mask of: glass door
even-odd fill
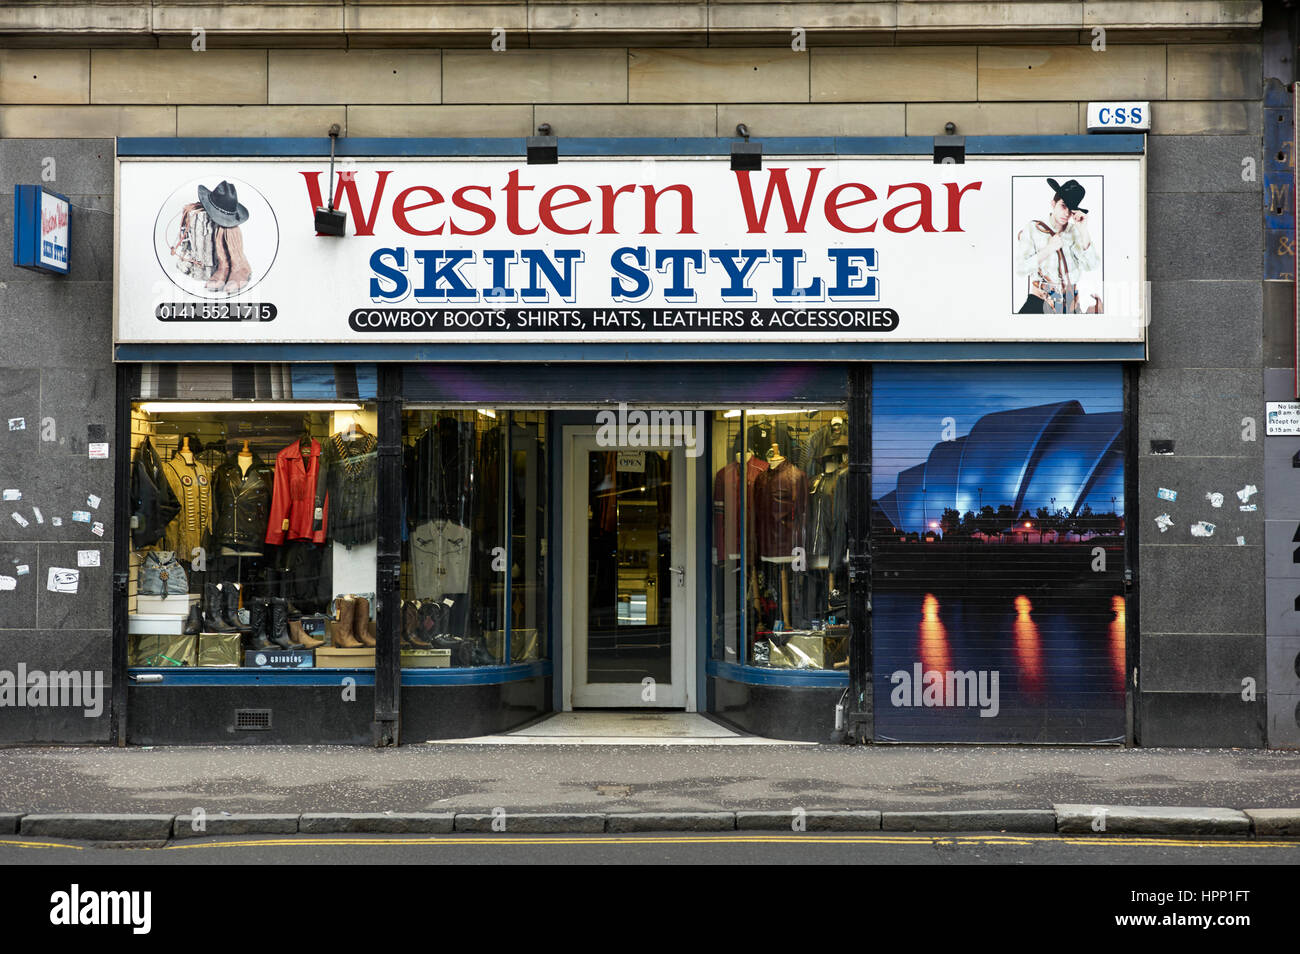
[[[567,477],[570,507],[567,519],[572,558],[565,561],[569,581],[570,687],[568,705],[576,707],[687,707],[686,658],[687,593],[693,582],[687,565],[685,452],[682,447],[600,447],[593,435],[574,436]]]

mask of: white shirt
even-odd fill
[[[1045,257],[1040,264],[1036,262],[1037,256],[1049,243],[1053,234],[1042,229],[1036,221],[1029,221],[1017,235],[1017,256],[1015,270],[1018,276],[1036,275],[1048,281],[1065,284],[1077,284],[1083,273],[1097,269],[1101,263],[1095,241],[1091,241],[1087,248],[1082,248],[1077,225],[1071,226],[1062,235],[1059,254],[1051,254]]]

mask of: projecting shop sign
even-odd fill
[[[35,185],[16,185],[14,196],[14,265],[62,274],[69,272],[69,200],[64,196]]]
[[[969,159],[964,165],[936,165],[927,159],[765,159],[761,172],[732,172],[725,158],[572,160],[545,167],[501,160],[352,160],[334,172],[333,204],[348,215],[343,238],[315,235],[312,210],[328,203],[325,163],[301,160],[121,161],[116,318],[117,343],[756,341],[1143,341],[1144,328],[1143,196],[1140,158]]]

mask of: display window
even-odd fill
[[[713,658],[765,668],[813,670],[847,669],[848,655],[847,582],[847,508],[844,488],[849,458],[847,419],[842,408],[732,410],[715,412],[713,424],[711,553],[713,580]]]
[[[547,573],[548,469],[545,412],[483,409],[409,409],[403,412],[403,555],[401,579],[401,624],[402,666],[408,668],[442,668],[498,666],[533,662],[547,657]]]
[[[374,668],[378,482],[377,416],[374,404],[361,401],[282,402],[145,400],[132,404],[128,598],[129,664],[139,667],[187,666],[261,669]]]

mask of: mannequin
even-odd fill
[[[316,490],[316,508],[329,511],[329,538],[347,548],[374,543],[377,533],[378,480],[377,440],[367,432],[354,416],[338,416],[334,419],[337,429],[327,442],[322,452],[320,477]]]
[[[807,442],[804,458],[804,469],[810,481],[819,475],[825,455],[830,447],[847,440],[846,417],[842,414],[834,414],[828,423],[812,433]]]
[[[212,473],[214,496],[214,535],[223,556],[258,557],[263,555],[271,498],[271,476],[265,464],[252,450],[246,438],[238,452],[229,455]]]
[[[170,522],[164,534],[162,548],[175,551],[182,562],[194,560],[197,550],[208,546],[208,537],[212,524],[211,471],[197,456],[201,448],[196,437],[186,434],[180,438],[175,455],[164,464],[164,474],[172,491],[180,505],[180,511],[176,519]],[[191,587],[198,585],[198,574],[191,574]]]
[[[841,491],[841,461],[843,445],[837,444],[823,450],[821,457],[821,472],[813,479],[810,490],[808,541],[810,550],[810,565],[814,571],[808,578],[808,603],[812,617],[821,617],[829,608],[829,594],[835,591],[835,578],[840,562],[833,558],[833,553],[843,541],[843,530],[838,523],[844,519],[844,503]]]
[[[755,526],[760,560],[779,568],[781,610],[786,624],[793,622],[790,594],[789,566],[796,558],[796,549],[803,548],[808,501],[808,483],[805,473],[789,461],[782,451],[779,438],[775,432],[765,454],[769,467],[756,479],[754,495]]]

